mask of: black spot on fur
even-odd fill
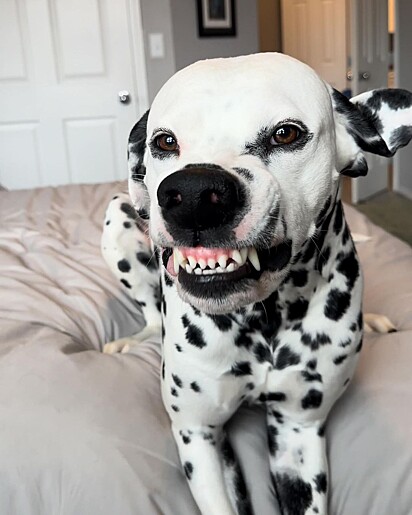
[[[253,390],[255,386],[253,382],[248,382],[246,385],[246,389],[249,390]]]
[[[171,387],[171,395],[177,397],[178,397],[178,393],[176,389],[177,388]]]
[[[150,270],[154,270],[158,268],[156,261],[153,256],[149,255],[148,253],[142,252],[137,252],[136,255],[137,260],[146,267]]]
[[[215,323],[219,330],[224,332],[230,330],[232,327],[232,321],[229,317],[228,315],[208,315],[213,321]]]
[[[278,424],[283,424],[284,420],[283,414],[276,410],[274,410],[273,409],[272,414],[275,418]]]
[[[292,270],[289,275],[288,277],[292,282],[295,287],[302,287],[306,285],[308,280],[308,271],[305,269],[300,269],[298,270]]]
[[[248,182],[252,182],[253,180],[253,174],[248,170],[244,168],[234,167],[233,170],[237,172],[240,175],[245,178]]]
[[[342,228],[343,222],[343,210],[341,201],[339,201],[336,208],[335,213],[335,217],[333,227],[335,233],[337,236],[340,232]]]
[[[361,339],[358,345],[355,350],[356,353],[360,352],[362,348],[363,344],[363,340]]]
[[[175,347],[178,352],[182,352],[182,348],[179,344],[175,344]]]
[[[299,477],[293,477],[286,474],[276,473],[272,478],[279,502],[281,506],[281,512],[288,515],[304,515],[311,504],[313,499],[312,490],[310,484],[304,481]]]
[[[129,204],[125,202],[123,203],[122,203],[120,207],[121,211],[125,213],[130,219],[135,220],[137,216],[137,214],[135,210],[132,205]]]
[[[251,375],[252,371],[250,362],[246,361],[241,361],[243,362],[236,362],[232,365],[230,373],[234,375],[234,376],[238,376]]]
[[[270,350],[269,346],[262,343],[258,343],[254,348],[253,351],[256,358],[259,363],[268,362],[272,363],[272,354]]]
[[[312,359],[308,361],[306,365],[309,369],[315,370],[317,366],[317,359]]]
[[[221,447],[222,456],[225,463],[227,467],[233,467],[236,463],[236,461],[234,453],[231,445],[227,437],[225,437],[222,442]]]
[[[266,393],[261,393],[259,397],[259,401],[262,402],[274,401],[278,402],[282,402],[286,401],[287,397],[285,393],[281,392],[270,392]]]
[[[175,405],[171,405],[172,410],[176,412],[178,412],[181,410]]]
[[[164,279],[166,286],[170,287],[173,286],[174,283],[173,282],[168,275],[168,274],[165,273],[164,275]]]
[[[105,224],[106,226],[110,225],[111,221],[109,220],[107,220]]]
[[[343,292],[337,289],[338,288],[334,288],[329,291],[324,309],[324,313],[327,318],[337,321],[341,319],[346,312],[350,304],[351,295],[347,292]]]
[[[123,224],[124,228],[128,229],[132,227],[132,224],[130,222],[126,221]]]
[[[200,349],[206,346],[206,343],[203,336],[203,331],[197,326],[189,321],[187,315],[182,315],[182,321],[183,325],[186,329],[186,338],[189,343],[194,346]]]
[[[125,259],[121,259],[123,260],[119,260],[117,264],[118,268],[121,272],[126,273],[130,271],[131,267],[129,261]]]
[[[126,288],[131,289],[131,285],[130,284],[127,280],[123,279],[120,279],[120,281]]]
[[[353,251],[352,252],[343,257],[339,262],[336,268],[338,272],[342,273],[346,278],[347,285],[349,289],[352,289],[356,281],[359,276],[359,265],[355,255]]]
[[[175,374],[172,374],[172,378],[177,387],[182,388],[183,384],[182,379],[181,381],[180,377]]]
[[[268,441],[269,451],[272,456],[274,456],[278,450],[277,438],[278,434],[278,430],[275,426],[271,425],[269,425],[267,429],[268,431]]]
[[[300,356],[296,353],[290,350],[290,348],[286,345],[280,348],[276,359],[275,368],[281,370],[292,365],[296,365],[300,363]]]
[[[337,356],[333,361],[335,365],[339,365],[345,361],[347,359],[348,355],[344,354],[343,355]]]
[[[146,303],[147,302],[143,301],[136,300],[136,304],[141,307],[146,307]]]
[[[191,438],[189,436],[182,434],[182,439],[183,443],[187,445],[187,444],[191,443]]]
[[[165,361],[163,361],[162,366],[162,378],[164,381],[165,377]]]
[[[250,337],[250,333],[247,329],[243,328],[242,328],[237,336],[235,340],[235,345],[238,347],[244,347],[248,349],[252,346],[253,342],[252,338]]]
[[[320,407],[322,403],[323,397],[323,393],[318,390],[314,389],[310,389],[306,395],[302,398],[301,405],[303,409],[315,409]]]
[[[186,476],[188,480],[191,480],[193,473],[193,466],[191,462],[187,462],[187,460],[184,464],[184,471]]]
[[[309,304],[307,300],[303,298],[299,298],[299,299],[292,303],[288,306],[288,312],[287,316],[289,320],[300,320],[306,315]]]
[[[317,492],[322,493],[326,493],[327,489],[327,479],[326,475],[323,471],[322,473],[317,474],[314,479],[314,480],[316,487]]]
[[[351,332],[353,332],[357,331],[357,325],[356,323],[352,323],[349,329],[350,329]]]
[[[321,425],[318,430],[318,436],[322,437],[326,436],[325,435],[326,424],[325,423]]]
[[[195,381],[190,384],[191,389],[196,392],[200,392],[201,390],[199,386],[196,381]]]
[[[303,333],[301,339],[302,343],[305,345],[310,346],[312,350],[318,350],[321,345],[331,344],[331,340],[329,336],[325,333],[317,333],[314,336],[308,333]]]
[[[303,378],[306,382],[312,382],[316,381],[318,382],[322,382],[322,375],[316,372],[312,372],[305,370],[306,371],[302,371],[301,374]]]

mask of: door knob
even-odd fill
[[[359,77],[360,80],[369,80],[370,76],[369,72],[365,72],[367,71],[363,72],[360,72]]]
[[[118,92],[118,97],[120,102],[124,104],[129,104],[131,99],[129,91],[125,90],[122,90]]]

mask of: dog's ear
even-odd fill
[[[129,194],[134,205],[139,214],[143,218],[148,218],[148,194],[144,180],[146,172],[146,168],[144,163],[144,159],[146,150],[147,126],[148,115],[150,110],[147,110],[137,123],[135,124],[130,133],[128,143],[128,158],[129,180]]]
[[[340,174],[355,177],[366,175],[368,168],[367,163],[362,150],[368,152],[387,157],[393,156],[398,149],[408,144],[412,137],[412,92],[400,89],[378,89],[358,95],[350,100],[335,89],[330,88],[332,103],[334,111],[338,158],[338,170]]]

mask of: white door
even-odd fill
[[[142,42],[138,1],[123,0],[0,0],[0,183],[10,189],[83,182],[93,183],[119,179],[127,177],[126,158],[127,136],[138,115],[147,107],[147,96],[145,70],[142,64]],[[130,94],[129,103],[121,103],[117,93],[126,89]],[[139,88],[134,84],[137,70],[139,74]],[[132,53],[136,46],[140,52]]]
[[[337,89],[343,91],[346,87],[346,73],[347,63],[346,40],[346,0],[282,0],[281,8],[282,16],[282,36],[283,52],[304,62],[310,66],[326,81]]]
[[[352,0],[351,4],[352,66],[353,77],[352,84],[353,96],[365,91],[388,86],[389,57],[388,14],[388,0]],[[369,170],[367,176],[352,180],[352,201],[355,203],[387,188],[388,182],[388,158],[366,154]]]

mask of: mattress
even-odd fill
[[[198,514],[180,466],[167,415],[162,405],[159,388],[160,342],[154,339],[139,345],[131,354],[107,355],[101,352],[104,343],[137,332],[143,325],[142,314],[108,270],[100,254],[100,238],[105,207],[115,193],[125,189],[125,182],[96,185],[69,186],[13,192],[0,191],[0,514],[23,515],[115,515],[190,515]],[[333,409],[327,427],[327,435],[331,486],[330,513],[334,515],[406,515],[412,512],[412,249],[374,225],[350,206],[344,208],[352,230],[371,237],[369,241],[357,244],[366,283],[364,310],[386,314],[396,325],[398,332],[384,335],[367,335],[354,381]],[[242,408],[229,424],[230,437],[243,467],[258,515],[279,514],[269,477],[264,413],[258,408]]]

